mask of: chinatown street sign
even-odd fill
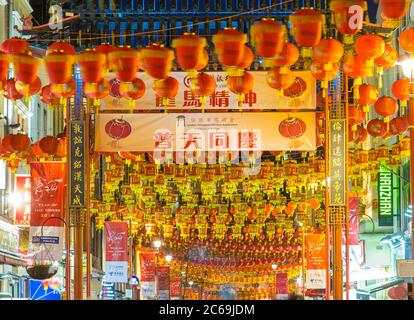
[[[378,174],[378,220],[379,226],[393,226],[393,177],[392,172],[388,169],[381,165],[380,170]]]
[[[69,171],[70,180],[69,189],[70,187],[69,198],[70,207],[75,208],[85,208],[85,156],[86,152],[85,147],[86,140],[85,131],[85,121],[76,121],[74,120],[70,122],[69,141],[69,151],[70,158]]]
[[[330,161],[329,165],[330,171],[330,204],[333,206],[346,206],[345,184],[346,186],[345,173],[345,157],[346,159],[345,150],[345,120],[330,120],[330,124],[329,131],[330,138],[329,157]]]

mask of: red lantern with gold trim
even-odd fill
[[[129,47],[119,47],[116,51],[109,53],[109,58],[112,63],[118,79],[124,82],[130,82],[136,77],[136,73],[138,72],[140,64],[139,58],[140,54],[138,51]]]
[[[54,96],[61,98],[68,98],[76,94],[76,83],[72,78],[68,83],[62,84],[51,84],[51,91]]]
[[[58,40],[50,45],[47,50],[46,52],[46,56],[57,52],[66,55],[74,56],[76,53],[75,48],[70,44],[64,41],[60,40]]]
[[[59,142],[57,138],[53,136],[46,136],[39,141],[39,146],[42,151],[43,152],[50,155],[54,155],[57,151],[58,150]]]
[[[12,148],[17,152],[21,152],[28,151],[31,145],[30,138],[25,134],[17,133],[19,134],[15,134],[11,135],[11,139],[10,143]]]
[[[108,96],[110,91],[110,87],[109,82],[103,79],[96,83],[90,83],[88,82],[83,84],[83,90],[87,98],[93,99],[94,100],[94,104],[97,105],[99,100],[104,98]]]
[[[66,54],[59,52],[52,52],[44,58],[44,61],[46,66],[46,70],[51,84],[64,84],[68,82],[72,79],[72,68],[74,61],[74,56]]]
[[[373,64],[372,60],[380,57],[384,54],[385,50],[385,43],[382,37],[376,35],[370,34],[366,34],[359,37],[358,38],[355,43],[355,50],[358,56],[369,61],[369,63]]]
[[[283,43],[285,35],[285,27],[280,23],[271,18],[263,18],[257,23],[251,26],[250,33],[252,41],[252,45],[255,47],[257,54],[265,59],[273,58],[282,51],[283,47]]]
[[[409,128],[409,117],[407,116],[400,116],[402,117],[397,117],[393,119],[389,122],[389,130],[392,135],[397,135],[402,134],[408,130]]]
[[[36,77],[35,81],[33,83],[29,84],[23,83],[19,81],[16,81],[15,87],[17,92],[26,97],[31,96],[37,94],[40,90],[42,86],[41,85],[41,81],[39,77]]]
[[[387,125],[383,120],[377,119],[373,119],[369,121],[367,125],[367,130],[370,135],[374,137],[382,137],[387,131]]]
[[[42,102],[48,105],[52,105],[56,106],[60,104],[60,99],[54,95],[53,94],[51,91],[51,86],[50,84],[43,87],[40,94],[40,98]]]
[[[267,72],[267,76],[266,79],[267,83],[270,87],[279,91],[282,90],[289,88],[293,83],[295,81],[295,77],[293,73],[289,69],[280,67],[274,67]]]
[[[288,17],[291,24],[291,30],[296,42],[299,46],[307,48],[316,46],[321,39],[324,17],[317,10],[311,9],[301,9]]]
[[[145,94],[146,90],[146,86],[143,80],[138,78],[134,78],[131,82],[121,82],[119,89],[120,90],[120,94],[125,98],[135,100],[140,99]]]
[[[366,115],[362,107],[353,105],[349,105],[348,110],[348,119],[350,124],[356,125],[361,124],[365,121]]]
[[[278,54],[277,54],[273,60],[273,62],[274,66],[279,67],[289,67],[295,64],[299,58],[299,51],[297,47],[294,44],[286,42],[283,46],[282,51]]]
[[[250,68],[250,67],[254,60],[254,54],[252,50],[246,45],[244,49],[243,57],[240,63],[236,66],[241,69],[245,69]]]
[[[392,68],[398,60],[398,53],[396,49],[390,44],[387,43],[385,46],[385,50],[383,54],[379,57],[374,60],[375,65],[379,67],[388,68]]]
[[[18,54],[26,52],[29,48],[29,45],[27,41],[23,39],[17,37],[13,37],[4,41],[0,47],[0,50],[5,53],[10,54]]]
[[[183,70],[188,71],[197,71],[201,64],[200,63],[204,56],[204,49],[207,44],[206,38],[197,35],[193,33],[183,33],[185,34],[177,38],[172,41],[172,47],[175,48],[176,54],[176,60],[178,64]]]
[[[233,93],[241,95],[245,94],[249,92],[253,89],[254,83],[254,78],[251,73],[247,72],[246,72],[241,76],[231,76],[229,77],[227,82],[229,90]]]
[[[389,122],[389,117],[395,114],[398,110],[398,105],[396,100],[389,96],[381,96],[376,102],[374,106],[377,113],[385,118],[384,120],[385,122]]]
[[[399,43],[402,49],[407,52],[410,53],[414,53],[414,28],[407,28],[409,29],[405,29],[399,36]]]
[[[367,112],[369,111],[369,105],[373,104],[377,101],[379,97],[379,93],[376,87],[370,84],[363,84],[354,89],[354,90],[358,90],[358,98],[356,99],[358,103],[359,104],[363,106],[364,106],[364,111]]]
[[[407,12],[409,7],[410,1],[404,0],[380,0],[381,8],[381,13],[385,18],[394,19],[399,19],[406,15]]]
[[[323,63],[338,63],[341,59],[344,53],[344,49],[342,43],[335,39],[322,39],[313,49],[313,59],[318,62]]]
[[[40,65],[40,59],[34,57],[28,53],[22,53],[18,54],[12,55],[12,59],[15,75],[16,80],[28,85],[36,81],[38,72]]]
[[[106,59],[105,54],[90,50],[87,50],[80,53],[76,58],[79,65],[82,79],[85,83],[97,83],[101,81],[104,76],[104,72],[106,64]]]
[[[172,63],[174,59],[174,52],[171,50],[163,47],[163,46],[154,44],[140,50],[139,54],[140,64],[143,70],[150,76],[155,79],[161,80],[167,78],[172,68]]]
[[[361,143],[365,142],[368,136],[368,132],[367,131],[362,125],[358,125],[357,130],[357,135],[355,140],[353,141],[356,143]]]
[[[179,84],[179,83],[175,78],[171,77],[167,77],[166,79],[159,80],[155,80],[153,84],[153,89],[155,93],[158,97],[162,99],[162,105],[167,105],[169,104],[169,100],[173,98],[178,94]]]
[[[247,41],[247,35],[242,33],[238,31],[234,28],[226,28],[214,35],[212,40],[215,46],[215,51],[221,64],[227,67],[235,67],[239,65],[242,61],[244,53],[244,45]]]
[[[113,65],[110,60],[110,54],[116,51],[117,51],[117,49],[114,45],[106,43],[105,43],[98,45],[95,49],[96,53],[97,52],[105,55],[105,70],[107,71],[112,70]]]
[[[354,78],[360,78],[367,77],[370,73],[370,69],[368,65],[367,60],[358,55],[348,54],[349,55],[345,55],[343,62],[343,69],[344,71],[349,77]]]
[[[402,106],[406,106],[406,101],[409,99],[410,95],[410,81],[406,78],[405,78],[394,81],[392,85],[392,93],[394,97],[402,101]]]
[[[216,89],[216,82],[213,76],[209,75],[205,73],[198,73],[197,76],[190,79],[190,89],[193,94],[199,97],[202,104],[206,102],[206,98],[214,93]]]

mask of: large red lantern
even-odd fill
[[[254,60],[254,54],[252,50],[246,45],[245,46],[243,56],[243,57],[239,65],[237,65],[237,68],[241,69],[241,74],[243,71],[243,69],[246,69],[250,67]]]
[[[403,50],[409,53],[414,53],[414,28],[409,28],[405,30],[399,35],[399,43],[400,45]]]
[[[62,84],[51,84],[51,92],[57,97],[61,98],[61,104],[65,103],[64,102],[64,98],[68,98],[76,94],[76,83],[72,78],[68,83]]]
[[[383,55],[385,51],[385,43],[383,39],[379,36],[371,34],[367,34],[359,37],[358,38],[355,43],[355,50],[358,56],[368,60],[369,66],[373,65],[373,59],[377,59]]]
[[[337,76],[339,69],[339,68],[338,64],[334,63],[325,64],[317,61],[312,61],[311,65],[310,66],[310,70],[313,77],[318,80],[321,81],[321,87],[323,90],[323,96],[326,96],[326,94],[328,86],[328,82],[333,80]]]
[[[8,76],[9,68],[9,56],[6,54],[0,51],[0,83],[6,81]]]
[[[59,142],[57,138],[53,136],[46,136],[39,141],[39,146],[41,150],[45,153],[50,155],[54,155],[57,151],[58,150]]]
[[[4,88],[4,95],[7,99],[12,100],[18,100],[24,97],[16,90],[16,82],[14,79],[10,79],[6,81]]]
[[[363,19],[364,11],[367,10],[367,6],[366,1],[360,0],[334,0],[330,2],[330,8],[334,13],[335,25],[337,29],[341,34],[346,35],[345,40],[346,44],[351,42],[349,36],[353,35],[363,28]],[[363,11],[361,12],[357,12],[359,11],[351,8],[357,8]]]
[[[81,76],[83,81],[87,83],[97,83],[101,81],[104,76],[104,72],[106,64],[106,58],[104,54],[95,51],[87,50],[80,53],[76,58],[77,61],[80,67]]]
[[[367,125],[367,130],[370,135],[374,137],[382,137],[387,131],[387,125],[383,120],[377,119],[373,119],[369,121]]]
[[[29,150],[31,142],[29,137],[25,134],[17,133],[19,134],[15,134],[11,135],[11,139],[10,143],[12,148],[17,152],[23,152]]]
[[[37,94],[40,90],[42,86],[41,85],[41,81],[39,77],[36,77],[35,81],[30,84],[23,83],[19,81],[17,81],[15,85],[16,91],[22,95],[27,97],[30,96]]]
[[[289,88],[294,82],[295,81],[295,77],[294,75],[289,69],[285,68],[278,67],[274,67],[267,72],[267,76],[266,79],[267,83],[270,87],[279,91],[282,90]]]
[[[250,31],[252,42],[252,44],[255,48],[258,55],[264,58],[265,61],[271,58],[273,58],[282,51],[285,33],[285,27],[280,23],[271,18],[265,18],[256,23],[251,27]]]
[[[355,140],[353,141],[356,143],[361,143],[365,142],[368,136],[368,132],[367,131],[362,125],[358,125],[357,130],[357,135]]]
[[[58,52],[52,52],[44,58],[44,60],[49,79],[51,84],[64,84],[68,82],[72,79],[72,68],[74,61],[74,56]]]
[[[371,105],[375,103],[378,99],[379,95],[379,93],[376,87],[372,85],[368,84],[363,84],[354,89],[355,90],[359,91],[358,92],[356,100],[357,100],[358,104],[364,106],[364,111],[367,112],[369,111],[369,105]]]
[[[318,62],[323,63],[338,63],[341,59],[343,55],[344,51],[343,45],[338,40],[334,39],[322,39],[313,49],[313,59]]]
[[[206,98],[214,93],[216,89],[216,82],[213,76],[209,75],[205,73],[199,73],[194,77],[190,79],[190,89],[193,94],[198,97],[199,97],[199,101],[203,104],[206,102]]]
[[[409,99],[410,95],[410,86],[411,86],[410,82],[407,78],[403,78],[403,79],[396,80],[392,85],[392,93],[394,97],[400,100],[401,100],[401,106],[406,106],[406,101]]]
[[[25,84],[32,84],[36,80],[40,64],[40,59],[34,57],[28,53],[21,53],[19,54],[12,55],[12,59],[15,75],[16,80],[21,82]]]
[[[382,9],[381,13],[385,18],[392,19],[399,19],[406,15],[407,12],[409,7],[410,1],[406,0],[380,0],[381,8]]]
[[[88,82],[83,84],[83,90],[87,98],[92,99],[93,99],[94,103],[94,105],[99,105],[99,100],[104,98],[108,96],[110,91],[110,87],[109,82],[103,79],[97,83],[90,83]]]
[[[155,80],[153,84],[153,89],[157,96],[162,99],[162,105],[168,106],[169,102],[169,100],[173,98],[178,94],[179,84],[179,83],[175,78],[171,77],[167,77],[166,79],[159,80]]]
[[[43,87],[40,94],[40,98],[42,102],[48,105],[52,105],[56,106],[60,104],[60,99],[54,95],[53,94],[51,91],[51,85],[47,85]]]
[[[47,156],[47,154],[41,150],[40,145],[40,141],[36,141],[32,146],[31,150],[35,156],[39,158],[43,158],[43,157]]]
[[[27,51],[29,47],[29,45],[27,41],[23,39],[15,37],[8,39],[3,42],[0,48],[1,51],[8,54],[18,54],[23,53]]]
[[[302,47],[308,48],[316,46],[319,42],[321,38],[324,18],[317,10],[311,9],[301,9],[295,13],[289,16],[289,20],[291,24],[291,30],[297,44]]]
[[[353,105],[349,105],[348,110],[348,119],[350,124],[356,125],[361,124],[365,121],[366,115],[362,107]]]
[[[397,117],[393,119],[389,122],[389,130],[392,135],[397,135],[402,134],[408,130],[409,128],[409,117],[407,116],[400,116],[402,117]]]
[[[101,53],[105,55],[105,71],[108,71],[112,69],[113,65],[110,61],[110,54],[118,50],[117,49],[114,45],[113,45],[105,43],[98,45],[95,49],[96,52]]]
[[[301,137],[306,131],[306,125],[304,121],[298,118],[294,117],[287,117],[289,118],[283,120],[279,125],[278,129],[280,134],[284,137],[290,139],[296,139]]]
[[[385,118],[384,121],[387,122],[389,121],[389,117],[395,114],[398,110],[398,105],[396,100],[389,96],[381,96],[376,102],[374,106],[375,106],[375,110],[377,113]]]
[[[150,76],[155,79],[160,79],[158,80],[166,79],[172,68],[172,63],[174,59],[174,52],[160,45],[151,45],[151,46],[141,49],[139,56],[141,66],[144,71]]]
[[[254,78],[251,73],[247,72],[243,72],[245,73],[241,76],[229,76],[229,77],[227,81],[228,87],[231,92],[239,95],[239,106],[244,100],[244,95],[251,91],[253,91],[252,90],[254,86]]]
[[[204,49],[207,44],[207,40],[203,37],[198,36],[193,33],[183,33],[185,34],[177,38],[172,41],[172,47],[175,48],[176,54],[176,60],[178,64],[183,70],[188,71],[198,71],[198,69],[202,64],[200,63],[204,56]]]
[[[215,51],[221,64],[227,67],[236,67],[242,62],[245,47],[244,45],[247,41],[247,35],[240,32],[233,28],[226,28],[214,35],[212,40],[215,46]]]
[[[109,58],[113,66],[119,80],[125,82],[131,82],[136,76],[137,71],[138,73],[140,63],[139,58],[140,53],[136,50],[129,47],[119,47],[116,51],[109,53]]]
[[[47,50],[45,55],[49,55],[57,52],[65,55],[69,55],[74,56],[76,53],[75,49],[73,46],[66,42],[61,40],[58,40],[50,45]]]
[[[289,67],[295,64],[299,58],[299,51],[297,47],[293,44],[286,42],[283,46],[282,51],[274,57],[273,62],[274,66],[279,67]]]
[[[133,104],[133,100],[136,100],[141,98],[145,94],[146,88],[145,84],[143,80],[138,78],[136,78],[132,80],[134,81],[128,82],[121,82],[119,88],[120,94],[125,98],[130,99],[130,104],[134,105]]]

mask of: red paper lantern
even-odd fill
[[[136,73],[138,72],[140,63],[140,53],[136,50],[129,47],[119,47],[116,51],[109,53],[109,58],[113,66],[119,80],[125,82],[129,82],[136,78]]]
[[[18,80],[15,84],[16,91],[20,94],[24,96],[31,96],[37,94],[40,90],[42,86],[41,85],[41,81],[39,77],[36,77],[36,79],[33,83],[29,84],[23,83],[19,81]]]
[[[245,69],[250,68],[250,67],[254,60],[254,54],[252,50],[246,45],[245,45],[242,61],[236,66],[241,69]]]
[[[251,37],[253,46],[254,46],[258,55],[264,58],[273,58],[282,51],[283,47],[283,43],[285,34],[285,27],[280,23],[271,18],[264,18],[253,25],[250,30]]]
[[[397,135],[402,134],[408,130],[409,128],[409,117],[407,116],[400,116],[402,117],[397,117],[393,119],[389,122],[389,130],[392,135]]]
[[[375,106],[375,112],[387,119],[384,121],[387,121],[389,117],[395,114],[398,110],[398,105],[396,100],[391,97],[387,96],[381,96],[376,102],[374,106]]]
[[[278,54],[275,57],[273,61],[274,65],[278,67],[289,67],[295,64],[299,58],[299,51],[297,47],[293,44],[286,42],[283,46],[282,51]]]
[[[369,105],[373,104],[378,100],[379,94],[379,93],[376,87],[372,85],[368,84],[363,84],[354,89],[359,91],[359,92],[357,100],[358,104],[363,105]]]
[[[168,105],[168,100],[173,98],[178,94],[179,84],[179,83],[175,78],[171,77],[167,77],[166,79],[159,80],[155,80],[153,84],[153,89],[156,95],[161,98],[163,99],[163,105]]]
[[[7,80],[9,69],[9,56],[6,54],[0,51],[0,82],[4,82]]]
[[[368,136],[368,132],[367,131],[363,126],[359,125],[358,124],[357,131],[357,136],[355,140],[353,141],[356,143],[361,143],[365,142]]]
[[[306,125],[304,121],[298,118],[294,117],[287,117],[289,118],[283,120],[279,125],[279,129],[278,127],[279,132],[283,137],[291,139],[296,139],[302,136],[306,131]]]
[[[95,51],[87,50],[80,53],[76,58],[79,65],[82,78],[83,81],[87,83],[97,83],[101,81],[104,76],[104,72],[106,64],[106,58],[104,54]]]
[[[410,95],[410,82],[408,79],[404,78],[402,79],[396,80],[392,85],[392,93],[394,97],[400,100],[405,101],[403,100],[408,100]]]
[[[205,73],[200,73],[195,77],[190,79],[190,89],[192,93],[196,96],[200,97],[202,103],[204,99],[204,98],[211,95],[215,92],[216,88],[216,82],[213,76],[211,76]]]
[[[254,84],[254,78],[251,73],[247,72],[243,72],[245,73],[241,76],[229,76],[227,83],[228,85],[229,90],[233,93],[241,95],[245,94],[253,90]]]
[[[15,152],[15,150],[12,146],[12,139],[13,135],[11,134],[4,136],[2,140],[1,141],[2,146],[7,152],[11,153]]]
[[[227,67],[235,67],[239,65],[242,61],[244,53],[245,46],[244,45],[247,41],[247,35],[240,32],[233,28],[226,28],[214,35],[212,40],[215,47],[215,51],[221,64]]]
[[[355,43],[355,50],[357,55],[367,60],[375,59],[380,57],[384,54],[385,50],[385,43],[383,39],[379,36],[371,34],[367,34],[365,35],[359,36]]]
[[[311,9],[302,9],[289,16],[289,20],[291,24],[291,29],[294,37],[297,44],[303,47],[313,47],[317,45],[321,39],[323,23],[323,17],[317,10]]]
[[[39,157],[37,158],[42,158],[48,155],[44,152],[42,150],[40,147],[40,141],[36,141],[32,146],[32,148],[31,150],[35,156]]]
[[[31,84],[36,80],[40,64],[40,59],[34,57],[30,54],[26,53],[22,53],[18,54],[12,55],[12,60],[14,68],[15,76],[16,80],[26,84]]]
[[[175,48],[176,54],[176,59],[179,66],[184,70],[189,71],[193,70],[197,71],[201,65],[201,61],[204,57],[204,49],[207,44],[207,40],[203,37],[198,36],[193,33],[183,33],[185,34],[177,38],[172,41],[172,47]]]
[[[68,98],[76,94],[76,84],[75,82],[72,78],[68,83],[62,84],[51,84],[51,91],[54,96],[61,98]]]
[[[313,59],[318,62],[323,63],[338,63],[341,59],[343,55],[344,51],[343,45],[338,40],[334,39],[322,39],[313,49]]]
[[[28,151],[30,147],[31,143],[30,138],[25,134],[17,133],[19,134],[15,134],[11,135],[11,139],[10,143],[12,148],[17,152],[19,152]]]
[[[57,138],[53,136],[46,136],[39,141],[39,146],[42,151],[43,152],[49,155],[53,155],[57,152],[59,144],[59,142]]]
[[[387,131],[387,125],[383,120],[377,119],[373,119],[369,121],[367,125],[367,130],[370,135],[374,137],[382,137]]]
[[[267,72],[267,76],[266,79],[268,85],[272,88],[278,90],[283,90],[288,88],[293,84],[295,80],[295,76],[294,75],[289,69],[278,67],[274,67]]]
[[[410,53],[414,53],[414,30],[413,28],[409,28],[405,30],[399,35],[399,43],[402,49],[407,52]]]
[[[321,205],[320,201],[314,198],[313,197],[310,201],[310,205],[312,209],[317,210],[319,209]]]
[[[73,46],[66,42],[61,40],[58,40],[50,45],[47,50],[46,52],[46,56],[57,52],[66,55],[74,56],[76,53],[75,49]]]
[[[292,85],[286,89],[284,89],[284,94],[286,97],[295,98],[296,98],[302,95],[306,92],[307,88],[307,84],[306,83],[302,78],[298,77],[296,77]]]
[[[323,81],[332,81],[337,76],[339,69],[339,68],[338,64],[325,64],[315,61],[313,61],[310,66],[310,70],[313,77],[318,80]],[[322,87],[326,88],[326,85]]]
[[[110,54],[116,51],[117,51],[117,49],[114,45],[108,44],[99,44],[95,49],[96,52],[100,53],[105,55],[105,70],[111,70],[113,65],[110,60]]]
[[[3,42],[0,48],[1,51],[8,54],[18,54],[23,53],[27,51],[29,47],[29,45],[27,41],[23,39],[15,37],[8,39]]]
[[[66,138],[60,138],[62,139],[58,139],[58,146],[57,150],[55,154],[55,156],[60,157],[62,157],[61,158],[66,156],[66,147],[67,145],[66,140],[67,142]]]
[[[65,54],[60,52],[52,52],[44,58],[44,61],[46,66],[46,70],[51,84],[64,84],[68,82],[72,79],[72,68],[74,61],[74,56]]]
[[[358,55],[357,55],[347,54],[349,55],[345,55],[343,63],[343,70],[349,77],[354,78],[360,78],[367,77],[369,73],[369,67],[367,61],[362,57]]]
[[[4,88],[4,95],[7,99],[12,100],[17,100],[23,98],[23,94],[22,96],[16,89],[16,82],[14,79],[10,79],[6,81]]]
[[[330,2],[330,8],[334,13],[335,25],[339,32],[344,35],[352,35],[358,32],[362,27],[363,12],[362,11],[361,22],[360,24],[355,24],[355,18],[359,18],[355,16],[355,10],[351,10],[351,7],[356,6],[364,11],[367,9],[366,1],[358,0],[335,0]]]
[[[59,105],[60,101],[60,99],[54,95],[53,94],[51,91],[51,85],[47,85],[43,87],[40,94],[40,98],[42,102],[48,105]]]
[[[396,49],[390,44],[386,44],[384,53],[379,57],[374,60],[375,65],[379,67],[387,68],[391,68],[394,66],[398,59],[398,53]]]
[[[348,112],[348,119],[350,124],[361,124],[365,121],[366,115],[362,107],[353,105],[349,105]]]
[[[411,1],[403,0],[380,0],[381,8],[382,9],[381,13],[385,18],[394,19],[399,19],[406,15],[410,2]]]
[[[132,128],[130,124],[126,121],[121,118],[119,119],[114,119],[108,122],[105,126],[105,132],[113,139],[118,140],[123,139],[127,137],[131,134],[132,130]]]
[[[135,100],[140,99],[144,95],[146,91],[146,87],[144,81],[138,78],[134,78],[132,82],[121,82],[119,89],[121,96],[122,96],[129,99]]]
[[[103,79],[97,83],[90,83],[88,82],[83,84],[83,90],[87,98],[93,99],[96,100],[102,99],[108,96],[110,91],[110,87],[109,82]]]
[[[161,80],[167,78],[172,68],[172,63],[174,59],[174,52],[171,50],[163,47],[159,45],[151,45],[151,46],[141,49],[139,56],[140,61],[142,69],[149,75],[153,78]]]

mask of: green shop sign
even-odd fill
[[[380,170],[378,180],[378,220],[379,226],[393,226],[393,194],[394,190],[393,185],[393,176],[392,172],[383,166],[380,166]]]

